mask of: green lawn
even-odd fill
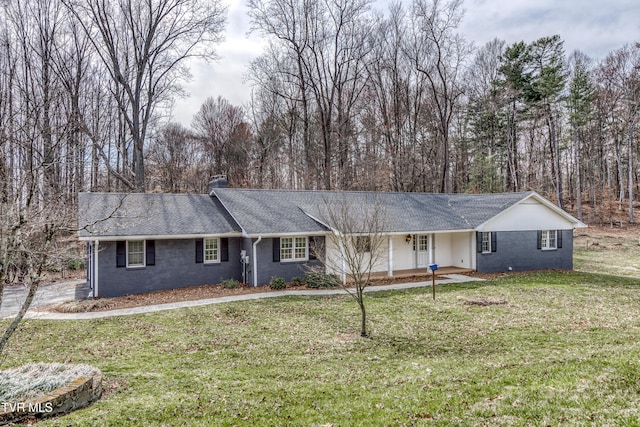
[[[439,287],[437,302],[432,302],[429,288],[368,294],[367,298],[371,339],[358,337],[359,310],[347,296],[269,299],[94,321],[26,321],[15,336],[2,367],[8,368],[32,361],[86,363],[99,367],[116,390],[90,407],[42,425],[168,425],[311,426],[396,425],[554,425],[640,425],[640,280],[580,273],[547,273],[511,276],[497,281]],[[508,304],[482,306],[466,304],[470,301],[502,301]]]
[[[640,235],[633,231],[629,231],[625,233],[610,233],[600,230],[596,233],[591,233],[589,228],[578,234],[574,242],[574,269],[582,271],[640,278]]]

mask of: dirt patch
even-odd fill
[[[508,303],[507,301],[502,299],[488,298],[475,298],[471,299],[463,299],[463,304],[473,306],[479,306],[483,307],[495,305],[507,305]]]

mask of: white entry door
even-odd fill
[[[416,268],[427,268],[430,262],[429,249],[429,235],[417,235],[416,240]]]

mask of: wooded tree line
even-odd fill
[[[6,212],[10,201],[23,200],[30,193],[40,207],[59,202],[74,207],[77,191],[139,191],[204,192],[211,175],[226,174],[231,185],[260,188],[337,189],[443,192],[491,192],[536,190],[581,217],[584,202],[596,208],[594,220],[609,221],[613,210],[623,206],[633,222],[633,200],[638,198],[638,145],[635,139],[639,90],[640,49],[634,41],[594,61],[581,52],[566,53],[559,35],[510,45],[498,39],[477,48],[457,31],[463,12],[462,0],[415,0],[404,5],[395,2],[382,14],[367,0],[249,0],[251,30],[267,39],[268,49],[250,64],[245,77],[253,89],[248,105],[236,106],[221,97],[207,99],[189,126],[168,122],[172,102],[179,96],[189,57],[215,58],[214,48],[223,35],[225,11],[219,2],[202,0],[17,0],[1,3],[3,25],[0,29],[0,196]]]

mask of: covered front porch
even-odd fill
[[[439,265],[436,275],[443,275],[469,272],[476,270],[476,242],[475,231],[464,230],[462,231],[447,231],[424,233],[398,233],[385,236],[385,243],[376,251],[371,273],[374,278],[381,278],[386,277],[401,278],[417,276],[432,276],[428,265],[435,264]],[[333,242],[327,241],[327,259],[332,260],[327,266],[327,273],[337,274],[346,279],[349,274],[348,266],[344,261],[339,246]]]
[[[404,235],[389,235],[387,241],[387,248],[385,260],[377,265],[374,271],[377,275],[385,275],[389,277],[405,277],[419,275],[432,275],[428,265],[435,264],[439,265],[435,275],[463,273],[475,270],[476,266],[476,252],[475,248],[476,240],[474,231],[458,231],[454,232],[411,233]]]

